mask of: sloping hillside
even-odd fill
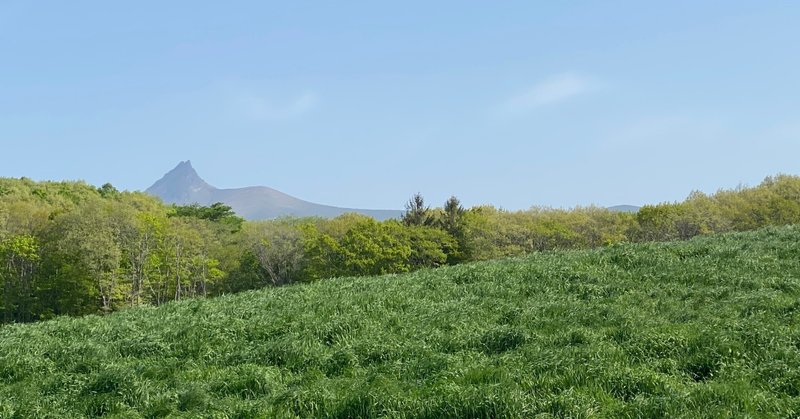
[[[6,326],[0,329],[0,417],[78,417],[117,413],[121,417],[313,417],[552,417],[797,417],[800,410],[800,227],[784,227],[663,244],[619,245],[593,251],[543,253],[528,257],[416,272],[408,275],[340,279],[127,311],[105,317],[63,318],[38,324]]]
[[[351,212],[367,215],[379,220],[401,217],[402,211],[396,210],[378,210],[343,208],[317,204],[302,200],[268,187],[261,186],[227,189],[217,189],[206,182],[196,173],[189,160],[181,163],[148,188],[146,192],[160,198],[165,202],[183,205],[191,204],[210,205],[216,202],[221,202],[232,207],[237,214],[249,220],[259,220],[270,219],[282,216],[315,217],[332,217]]]

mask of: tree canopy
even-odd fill
[[[0,179],[0,315],[4,322],[29,322],[61,315],[106,313],[142,304],[160,305],[166,302],[342,276],[392,274],[445,265],[559,249],[590,248],[624,242],[681,240],[702,234],[755,229],[764,226],[800,223],[800,177],[780,175],[767,178],[757,187],[722,190],[710,195],[694,191],[685,201],[644,206],[637,214],[614,212],[598,207],[579,207],[570,210],[535,208],[525,211],[507,211],[486,205],[465,209],[456,197],[449,198],[440,208],[430,208],[420,194],[412,195],[400,220],[379,221],[357,214],[346,214],[332,219],[310,218],[285,218],[247,223],[225,204],[175,206],[138,192],[119,191],[109,183],[97,188],[82,182],[35,182],[29,179]]]

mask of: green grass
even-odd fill
[[[75,417],[105,415],[122,418],[151,417],[413,417],[418,418],[517,417],[798,417],[800,406],[800,227],[784,227],[663,244],[620,245],[593,251],[561,252],[391,276],[340,279],[126,311],[105,317],[63,318],[32,325],[13,325],[0,328],[0,417]]]

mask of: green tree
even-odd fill
[[[457,254],[458,244],[454,238],[446,232],[438,228],[422,226],[405,226],[402,233],[404,241],[408,242],[411,250],[408,261],[410,269],[414,269],[443,266],[450,262],[452,257]]]
[[[466,211],[462,206],[459,200],[455,196],[451,196],[445,203],[437,225],[450,235],[455,241],[455,245],[448,247],[447,254],[447,259],[449,264],[456,264],[470,259],[471,253],[467,236],[467,230],[464,215]]]
[[[323,232],[314,224],[309,223],[301,226],[300,228],[303,235],[303,251],[306,256],[305,265],[303,270],[305,279],[314,280],[334,277],[346,274],[344,267],[344,254],[337,240],[329,234]]]
[[[110,183],[106,183],[101,186],[101,187],[97,189],[99,194],[104,198],[115,197],[119,195],[119,191]]]
[[[306,224],[301,227],[304,239],[305,266],[304,276],[309,279],[317,279],[341,276],[376,275],[380,274],[406,272],[411,269],[410,259],[412,252],[410,239],[403,225],[393,220],[380,223],[369,217],[361,216],[346,216],[332,220],[335,236],[322,231],[315,224]],[[346,229],[342,230],[343,222],[347,222]]]
[[[0,278],[2,297],[0,301],[2,305],[3,318],[4,322],[17,321],[25,322],[35,319],[34,297],[35,285],[35,274],[38,267],[40,258],[39,251],[39,246],[35,237],[28,235],[15,235],[0,241]]]
[[[257,260],[260,274],[264,279],[264,284],[279,285],[285,284],[299,280],[303,265],[304,256],[303,233],[291,220],[276,220],[265,222],[251,223],[247,225],[243,232],[245,246],[248,252]]]
[[[420,193],[415,193],[408,201],[405,206],[405,211],[401,218],[402,222],[406,225],[418,225],[416,226],[429,225],[432,221],[430,214],[430,208],[426,206],[423,198]]]
[[[410,243],[402,239],[402,226],[394,221],[388,221],[384,223],[380,223],[370,218],[365,218],[355,225],[345,234],[340,243],[341,258],[344,262],[344,275],[373,275],[406,272],[410,270],[410,258],[412,251]]]
[[[103,312],[109,312],[124,305],[125,299],[129,289],[129,284],[124,277],[122,268],[121,227],[114,213],[115,206],[112,202],[95,200],[88,203],[71,212],[57,218],[54,227],[54,251],[60,255],[60,260],[69,261],[73,267],[69,274],[78,276],[74,281],[93,281],[100,299],[100,307]]]
[[[230,206],[218,202],[207,207],[196,204],[185,206],[181,206],[173,205],[171,216],[182,217],[190,217],[207,220],[227,226],[233,232],[237,232],[241,229],[244,219],[236,215]]]

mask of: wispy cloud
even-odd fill
[[[593,81],[585,77],[570,73],[562,73],[540,82],[516,94],[500,104],[495,108],[495,112],[500,115],[511,116],[522,114],[532,111],[538,108],[559,103],[583,94],[591,90],[596,85]]]

